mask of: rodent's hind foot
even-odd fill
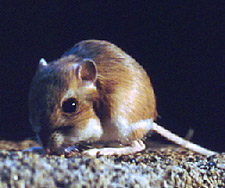
[[[81,153],[84,155],[94,156],[111,155],[119,155],[117,156],[123,155],[127,155],[136,153],[141,151],[145,149],[146,146],[145,145],[142,140],[135,140],[131,142],[130,146],[123,147],[119,148],[102,148],[96,149],[98,148],[86,150]]]

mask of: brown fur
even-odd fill
[[[104,41],[96,42],[98,41],[87,41],[83,42],[92,44],[92,48],[98,48],[100,45],[101,53],[93,59],[96,63],[98,68],[99,94],[101,99],[104,98],[103,105],[109,105],[109,107],[104,107],[107,109],[111,109],[108,115],[111,118],[113,118],[119,114],[128,119],[132,122],[136,122],[143,119],[156,118],[156,105],[155,96],[148,76],[144,70],[136,61],[114,45]],[[84,45],[81,41],[80,46]]]

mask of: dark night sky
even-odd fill
[[[1,47],[1,109],[0,138],[7,139],[22,139],[33,136],[28,120],[27,102],[29,86],[40,58],[44,57],[47,61],[51,61],[61,56],[63,52],[78,42],[85,39],[104,39],[116,44],[133,57],[144,67],[150,76],[157,98],[158,113],[161,117],[157,122],[172,131],[182,136],[186,134],[189,128],[195,128],[195,133],[192,141],[208,148],[219,151],[224,151],[225,123],[225,104],[224,99],[225,83],[224,74],[225,70],[224,39],[224,1],[189,1],[157,2],[140,1],[141,3],[134,1],[74,1],[49,1],[42,3],[44,1],[23,1],[27,3],[19,1],[10,1],[15,3],[4,1],[0,4],[1,24],[1,33],[0,37]]]

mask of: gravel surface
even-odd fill
[[[79,154],[70,157],[39,154],[32,152],[10,151],[4,150],[9,142],[5,142],[5,148],[1,143],[4,141],[0,141],[0,169],[0,188],[14,187],[18,188],[29,187],[57,187],[61,188],[78,187],[136,187],[211,187],[225,187],[225,153],[209,157],[199,155],[185,149],[169,145],[154,144],[150,143],[151,149],[149,147],[143,152],[128,156],[94,157],[83,156]],[[32,144],[24,145],[25,146],[32,146]]]

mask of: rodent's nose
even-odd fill
[[[41,142],[46,154],[51,154],[60,153],[63,147],[64,141],[64,136],[62,132],[63,131],[57,130],[52,130],[41,129],[41,132],[40,130],[39,135]]]
[[[47,154],[51,154],[51,149],[49,148],[45,148],[46,155]]]

